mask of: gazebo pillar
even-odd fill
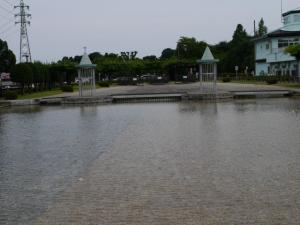
[[[78,70],[79,90],[79,96],[81,97],[90,96],[94,96],[96,87],[95,78],[95,71],[96,65],[92,63],[88,55],[87,56],[86,47],[84,53],[84,54],[79,65],[77,66]]]
[[[205,94],[211,94],[217,96],[217,72],[218,74],[217,67],[217,62],[219,62],[219,60],[214,58],[209,48],[210,47],[207,47],[203,55],[202,59],[197,61],[199,64],[200,84],[200,88],[202,93]]]

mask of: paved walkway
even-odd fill
[[[122,94],[150,94],[171,93],[194,92],[199,91],[199,83],[178,84],[170,83],[172,84],[160,85],[148,85],[146,84],[142,86],[116,86],[108,88],[101,88],[96,90],[96,96],[106,96]],[[219,91],[229,92],[232,91],[263,91],[282,90],[286,90],[299,91],[299,89],[295,89],[284,87],[265,85],[246,84],[228,83],[219,83],[218,86]],[[55,95],[55,97],[59,97],[78,96],[78,91],[73,93],[66,93],[58,95]]]

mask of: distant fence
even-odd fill
[[[278,75],[261,75],[257,76],[241,74],[235,75],[237,74],[231,73],[224,73],[218,75],[218,80],[222,80],[225,78],[229,78],[230,80],[237,81],[259,81],[263,82],[271,79],[275,79],[280,82],[289,82],[293,83],[296,82],[300,82],[299,77],[297,76]]]
[[[167,76],[164,76],[152,75],[150,76],[132,77],[120,77],[116,79],[115,80],[116,83],[120,85],[137,85],[142,83],[157,84],[164,84],[169,82],[169,80]]]

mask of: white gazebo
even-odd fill
[[[95,92],[96,87],[95,80],[95,71],[96,65],[92,63],[88,55],[87,54],[86,47],[84,53],[84,54],[82,57],[80,64],[77,66],[78,70],[79,90],[79,96],[82,97],[89,96],[93,96]]]
[[[201,88],[201,92],[207,94],[211,94],[217,96],[217,64],[219,60],[214,58],[213,54],[212,54],[210,49],[207,45],[207,47],[203,55],[202,59],[197,61],[199,64],[200,82]]]

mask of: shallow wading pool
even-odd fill
[[[182,103],[130,104],[99,106],[69,107],[25,107],[0,110],[0,224],[203,224],[299,224],[300,218],[300,99],[264,99],[236,101],[220,103]]]

